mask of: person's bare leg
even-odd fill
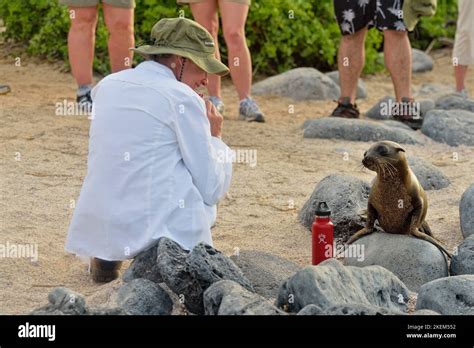
[[[104,20],[109,33],[108,46],[112,72],[117,72],[126,69],[131,68],[133,53],[129,49],[134,46],[134,27],[133,29],[134,12],[134,8],[126,8],[116,7],[103,3]]]
[[[250,96],[251,92],[252,74],[251,56],[246,42],[245,31],[245,25],[249,8],[249,5],[226,1],[219,0],[219,6],[222,20],[222,24],[225,41],[228,49],[228,63],[230,70],[232,79],[237,91],[240,101]]]
[[[411,90],[412,72],[412,52],[410,43],[407,32],[404,32],[392,30],[384,30],[384,50],[385,64],[391,75],[393,83],[397,102],[401,102],[402,97],[412,98]]]
[[[215,53],[216,58],[220,60],[220,54],[218,44],[218,38],[219,22],[217,9],[217,5],[216,1],[212,0],[213,1],[206,1],[198,3],[190,3],[192,13],[195,20],[209,31],[214,39],[216,54]],[[210,96],[216,96],[221,98],[221,80],[220,76],[216,75],[208,75],[208,92]]]
[[[351,103],[354,104],[356,98],[357,86],[358,80],[365,64],[365,47],[364,45],[367,28],[363,28],[352,35],[344,35],[341,40],[338,55],[338,66],[340,81],[341,93],[340,97],[350,97]]]
[[[465,90],[465,82],[467,74],[468,69],[468,65],[457,65],[454,67],[454,71],[456,83],[456,91],[459,92]]]
[[[68,36],[68,52],[72,73],[79,86],[92,84],[92,67],[94,55],[95,37],[95,30],[97,22],[97,7],[69,7],[69,12],[71,20],[71,24]]]

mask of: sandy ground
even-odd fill
[[[68,225],[72,215],[71,200],[77,199],[86,170],[89,121],[86,116],[59,116],[55,114],[55,103],[75,97],[75,82],[70,74],[61,72],[57,65],[23,58],[21,67],[16,67],[14,58],[2,57],[0,61],[0,82],[11,84],[12,93],[0,97],[1,188],[0,211],[0,243],[37,244],[39,255],[37,263],[24,258],[0,258],[0,313],[22,314],[46,303],[48,291],[57,286],[65,286],[86,295],[94,294],[100,288],[90,280],[84,264],[76,258],[65,253],[64,246]],[[303,139],[301,125],[304,120],[328,115],[335,106],[332,102],[298,102],[272,97],[256,97],[267,118],[267,124],[246,123],[237,120],[237,100],[235,92],[229,81],[225,81],[223,93],[228,110],[224,127],[224,141],[235,149],[257,150],[257,165],[252,167],[244,163],[235,163],[232,185],[228,197],[220,203],[217,224],[213,230],[214,246],[228,255],[243,249],[262,250],[287,258],[301,265],[310,263],[310,232],[297,223],[297,213],[320,180],[332,173],[347,173],[369,181],[375,174],[356,169],[369,143],[331,140]],[[430,206],[427,219],[437,237],[452,248],[461,242],[458,206],[461,194],[473,182],[474,162],[474,148],[462,147],[455,148],[433,142],[427,145],[406,145],[409,154],[415,154],[437,165],[453,182],[448,188],[437,191],[428,191]],[[448,51],[435,53],[435,68],[433,72],[416,75],[413,83],[415,87],[431,82],[453,85]],[[380,97],[392,93],[390,79],[385,73],[365,78],[370,98],[360,102],[361,111],[367,111]],[[474,76],[471,72],[468,82],[469,89],[474,92]],[[349,152],[349,160],[343,160],[344,151]],[[458,161],[453,160],[453,152],[458,153]],[[294,106],[294,113],[289,113],[290,104]]]

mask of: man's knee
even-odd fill
[[[118,16],[120,17],[113,18],[108,20],[106,26],[107,24],[107,28],[110,33],[119,33],[127,35],[133,35],[134,30],[133,25],[133,20],[130,18],[123,16]]]
[[[245,37],[244,33],[242,29],[229,28],[224,30],[224,36],[227,46],[232,49],[236,49],[237,50],[242,48],[245,44]]]
[[[404,31],[390,30],[385,30],[383,31],[384,37],[385,39],[398,40],[403,40],[408,38],[408,32]]]
[[[97,22],[97,8],[85,9],[80,9],[70,8],[71,27],[78,30],[89,31],[94,30]]]
[[[205,29],[209,31],[209,32],[213,37],[217,37],[218,34],[219,24],[217,16],[216,18],[209,19],[204,22],[200,23],[201,24],[203,25]]]
[[[365,35],[368,29],[364,28],[352,34],[348,35],[343,35],[341,40],[342,40],[343,45],[344,44],[360,45],[364,43],[365,39]]]

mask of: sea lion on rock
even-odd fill
[[[427,196],[409,165],[405,155],[406,151],[397,143],[390,141],[382,141],[373,145],[364,154],[363,165],[370,170],[375,171],[377,174],[369,195],[366,227],[357,232],[348,240],[348,245],[356,240],[375,231],[374,225],[376,219],[384,232],[395,234],[407,234],[427,241],[433,244],[443,251],[449,258],[451,255],[442,244],[433,237],[428,224],[425,220],[428,206]]]

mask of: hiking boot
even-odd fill
[[[119,277],[119,271],[122,265],[122,261],[108,261],[97,258],[91,258],[91,275],[94,282],[99,283],[106,283],[114,280]]]
[[[210,95],[209,100],[216,108],[219,113],[223,116],[224,116],[225,111],[225,107],[223,102],[222,99],[216,96],[211,96]]]
[[[331,117],[351,118],[355,119],[360,117],[360,113],[356,104],[352,104],[350,101],[350,97],[342,97],[337,101],[338,105],[337,106],[334,110],[331,115]]]
[[[10,92],[11,90],[9,86],[7,85],[0,85],[0,95],[2,94],[6,94]]]
[[[91,93],[90,91],[85,94],[80,96],[77,96],[76,101],[78,105],[79,110],[85,113],[86,113],[90,114],[92,111],[92,102]]]
[[[411,128],[415,130],[420,129],[423,123],[423,119],[421,115],[420,105],[413,100],[415,99],[411,98],[403,97],[401,102],[395,104],[392,108],[391,112],[394,119],[403,123],[407,125]]]
[[[249,122],[265,122],[264,116],[263,114],[254,100],[249,97],[246,98],[240,102],[239,111],[239,119],[246,120]]]

